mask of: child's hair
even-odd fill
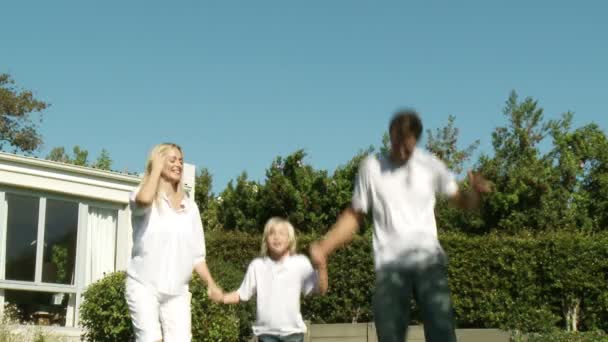
[[[266,223],[264,228],[263,237],[261,248],[261,256],[268,256],[268,252],[267,239],[271,231],[272,230],[278,227],[284,227],[287,229],[289,246],[289,254],[291,255],[295,254],[296,250],[296,243],[295,230],[292,224],[287,220],[283,218],[279,217],[271,217]]]

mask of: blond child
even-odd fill
[[[306,296],[313,293],[324,294],[327,290],[328,284],[327,271],[325,265],[315,270],[306,256],[295,254],[296,248],[296,241],[294,228],[289,221],[275,216],[267,221],[264,230],[261,251],[262,256],[254,259],[250,264],[243,281],[238,290],[224,295],[222,302],[226,304],[234,304],[248,300],[257,293],[257,314],[256,321],[253,326],[253,331],[260,342],[301,342],[306,332],[306,327],[300,312],[300,300],[301,294]]]

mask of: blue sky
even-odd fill
[[[172,140],[183,146],[187,161],[211,170],[217,192],[245,169],[252,179],[263,180],[264,172],[274,158],[304,148],[312,165],[331,171],[370,144],[378,145],[392,112],[401,107],[418,108],[427,129],[444,125],[449,114],[455,115],[463,145],[480,138],[482,152],[490,152],[492,128],[505,122],[501,111],[511,89],[539,100],[547,118],[554,118],[568,110],[575,112],[575,126],[596,122],[605,130],[608,125],[608,20],[608,1],[360,1],[356,0],[308,1],[224,1],[12,1],[1,4],[0,39],[0,72],[9,72],[21,87],[33,90],[37,97],[51,103],[40,126],[46,143],[38,155],[44,157],[54,146],[80,146],[89,150],[94,158],[103,147],[109,151],[116,169],[142,170],[148,150],[156,143]]]

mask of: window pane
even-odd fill
[[[51,325],[66,326],[66,317],[68,313],[68,303],[74,294],[24,291],[14,290],[4,290],[5,302],[5,312],[11,316],[6,318],[13,319],[17,322],[23,324]]]
[[[44,237],[45,241],[43,258],[42,279],[43,282],[64,284],[74,284],[74,274],[77,236],[78,218],[78,203],[49,199],[46,201],[45,224],[45,233]]]
[[[39,198],[6,193],[6,198],[8,211],[7,216],[6,266],[5,279],[11,280],[34,281],[35,271],[36,254]]]

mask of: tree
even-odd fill
[[[608,222],[608,154],[608,139],[603,131],[595,124],[590,124],[574,130],[569,129],[573,113],[566,113],[563,126],[555,128],[552,133],[554,147],[549,154],[553,161],[556,171],[556,182],[552,196],[545,201],[549,218],[544,219],[555,222],[560,221],[564,227],[573,227],[578,230],[597,230],[606,229]]]
[[[46,157],[47,160],[50,160],[65,163],[70,163],[71,159],[69,155],[65,152],[65,148],[63,147],[54,147]]]
[[[479,145],[480,141],[478,139],[465,148],[461,150],[458,147],[458,141],[459,129],[454,126],[455,118],[453,115],[449,115],[447,124],[442,128],[437,128],[434,134],[431,130],[427,130],[427,138],[426,149],[437,156],[440,159],[445,162],[449,169],[456,174],[461,174],[463,170],[465,162],[469,160],[473,153]]]
[[[195,200],[201,212],[207,209],[209,204],[213,199],[212,184],[213,178],[211,174],[207,168],[202,167],[196,177],[195,182]]]
[[[215,230],[221,228],[221,225],[218,220],[218,212],[219,204],[212,191],[212,185],[213,177],[207,168],[202,167],[196,177],[195,184],[195,201],[198,205],[205,230]]]
[[[259,233],[263,228],[265,223],[270,217],[279,216],[288,219],[300,232],[317,232],[325,229],[336,218],[335,199],[341,193],[328,176],[326,171],[317,170],[305,162],[306,153],[301,149],[285,157],[280,156],[275,159],[266,171],[266,177],[263,184],[247,179],[247,174],[243,173],[237,178],[236,182],[230,181],[227,187],[216,199],[218,206],[217,215],[219,223],[226,229],[232,229]],[[353,191],[346,189],[347,195],[343,196],[349,199]],[[348,185],[352,186],[351,179]]]
[[[49,104],[36,99],[31,91],[18,89],[15,85],[14,80],[7,74],[0,74],[0,150],[4,150],[5,145],[12,146],[15,152],[20,151],[27,153],[31,153],[40,147],[42,143],[42,137],[38,131],[37,122],[32,118],[32,113],[40,112],[47,108]]]
[[[110,170],[111,168],[112,163],[112,159],[110,158],[109,153],[106,149],[102,149],[99,156],[98,157],[95,162],[91,165],[92,167],[104,170]]]
[[[545,120],[539,103],[530,97],[520,100],[513,91],[506,102],[503,112],[505,123],[492,131],[493,155],[483,154],[473,167],[494,184],[492,193],[485,195],[478,210],[464,212],[448,206],[447,200],[439,198],[436,207],[437,226],[441,230],[454,230],[474,234],[484,234],[494,230],[509,233],[536,233],[554,230],[586,231],[594,232],[608,228],[608,137],[597,125],[591,124],[575,129],[571,128],[573,114],[569,112],[554,120]],[[389,149],[388,135],[384,133],[380,152],[371,147],[358,153],[345,164],[338,167],[330,177],[326,170],[317,170],[306,162],[306,154],[302,149],[284,157],[278,156],[267,170],[264,183],[250,181],[244,172],[216,198],[206,189],[200,203],[207,201],[209,209],[216,203],[218,225],[231,229],[260,232],[265,221],[272,216],[281,216],[290,220],[300,232],[322,233],[350,203],[357,171],[362,158],[372,153],[386,153]],[[459,131],[455,126],[455,117],[449,115],[446,126],[427,132],[428,136],[425,147],[444,161],[454,173],[461,174],[478,145],[479,140],[459,149]],[[465,190],[469,186],[466,179],[460,184]],[[363,227],[364,233],[369,225],[369,217]]]
[[[390,136],[388,132],[385,132],[382,137],[381,144],[381,146],[379,150],[379,154],[382,155],[388,155],[390,151]]]
[[[537,231],[562,225],[562,223],[548,220],[546,201],[551,196],[558,181],[551,157],[541,153],[539,145],[550,133],[568,125],[567,117],[556,120],[545,121],[543,117],[543,109],[538,106],[538,102],[529,97],[520,102],[516,93],[512,92],[507,101],[503,113],[507,119],[507,125],[496,128],[492,134],[493,157],[483,155],[479,162],[479,168],[484,176],[494,182],[494,192],[488,195],[483,202],[481,212],[485,229],[496,228],[508,232],[529,231]]]
[[[367,149],[361,150],[345,164],[337,167],[332,176],[325,196],[326,200],[324,210],[327,214],[329,220],[328,224],[333,224],[342,211],[351,205],[355,182],[359,167],[363,159],[375,152],[375,148],[370,145]],[[368,232],[372,222],[371,214],[366,216],[364,221],[360,228],[360,233]],[[320,230],[320,233],[324,233],[330,227],[327,225]]]
[[[260,186],[257,182],[249,180],[246,172],[244,172],[236,178],[236,185],[231,179],[226,188],[216,199],[218,206],[217,214],[219,223],[227,230],[236,230],[252,232],[260,232],[262,228],[259,223],[261,219],[259,193]]]
[[[273,216],[279,216],[287,218],[299,231],[313,232],[326,227],[330,221],[326,210],[328,198],[326,196],[330,180],[326,171],[314,169],[311,165],[305,162],[306,153],[301,149],[284,158],[278,156],[266,172],[266,180],[261,192],[261,205],[262,221]]]
[[[71,162],[72,164],[80,166],[88,166],[88,152],[86,149],[82,149],[78,146],[74,146],[73,151],[73,158]]]
[[[449,114],[447,124],[441,128],[437,128],[434,133],[430,130],[427,130],[427,141],[425,145],[426,149],[441,159],[454,174],[459,175],[463,172],[465,163],[469,161],[473,153],[479,145],[479,140],[475,141],[463,149],[458,148],[459,129],[455,127],[455,117]],[[438,198],[435,210],[438,229],[443,230],[477,231],[481,227],[481,222],[477,213],[469,212],[465,212],[450,205],[446,198]],[[467,184],[465,180],[462,186],[466,188]]]
[[[587,215],[592,218],[594,229],[601,230],[608,230],[608,136],[594,124],[581,128],[581,135],[585,137],[585,141],[589,147],[589,154],[582,156],[580,165],[582,173],[584,174],[584,179],[580,187],[585,190],[587,194],[586,200],[588,212]]]
[[[89,151],[78,146],[74,146],[72,152],[72,157],[66,152],[64,147],[56,147],[52,149],[46,157],[47,160],[50,160],[65,163],[81,166],[91,167],[106,170],[111,170],[112,161],[107,150],[103,149],[94,163],[90,164],[88,160]]]

